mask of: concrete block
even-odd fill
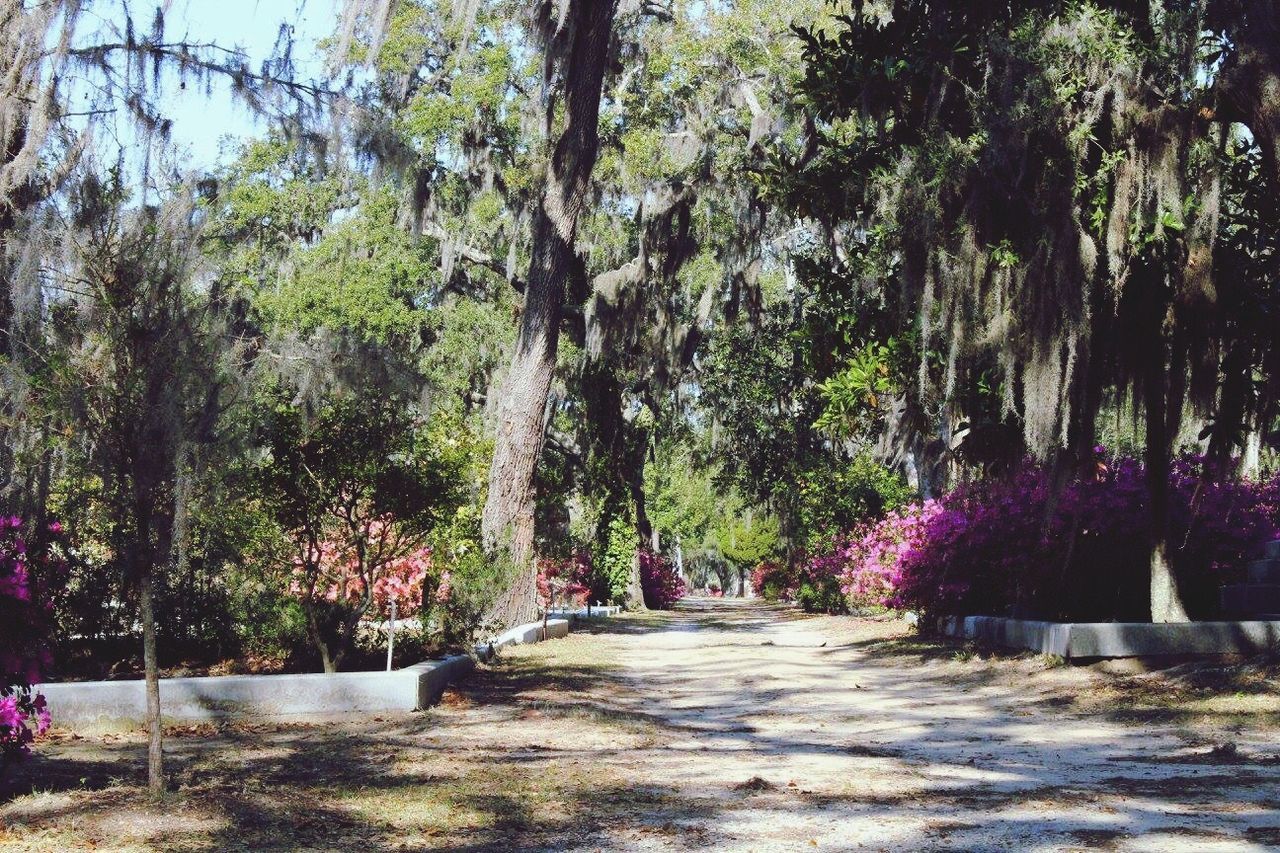
[[[461,653],[442,660],[427,661],[392,672],[363,672],[220,676],[162,679],[160,686],[162,713],[165,723],[200,723],[235,718],[286,716],[326,716],[421,710],[437,702],[446,687],[474,670],[475,657]],[[36,687],[45,695],[56,723],[75,728],[136,728],[144,723],[146,710],[145,683],[141,680],[50,683]],[[491,643],[476,646],[476,656],[488,661],[496,647],[542,641],[545,633],[542,621],[512,628]],[[549,619],[546,625],[545,639],[565,638],[569,632],[568,619]]]
[[[1261,560],[1252,561],[1248,567],[1248,582],[1256,584],[1280,584],[1280,558],[1266,558]]]
[[[1072,626],[1069,658],[1147,657],[1193,655],[1234,655],[1251,656],[1280,648],[1280,623],[1260,621],[1236,621],[1232,622],[1200,622],[1155,624],[1145,623],[1087,623]]]
[[[1254,614],[1280,612],[1280,583],[1245,583],[1225,585],[1221,591],[1221,604],[1223,612],[1232,615],[1250,615]]]
[[[416,709],[418,674],[399,670],[390,672],[361,672],[329,674],[247,675],[161,679],[160,687],[162,713],[166,722],[207,722],[244,717],[331,715]],[[59,724],[105,728],[142,725],[146,714],[145,682],[141,680],[51,683],[39,686]]]
[[[569,619],[547,619],[544,637],[544,625],[542,621],[517,626],[495,637],[489,644],[497,648],[509,645],[514,645],[534,643],[547,639],[556,639],[568,636],[569,630]]]
[[[1280,558],[1280,540],[1275,540],[1265,544],[1264,549],[1264,556],[1268,558]]]
[[[415,710],[424,710],[437,703],[448,686],[473,671],[475,667],[475,660],[471,655],[459,654],[440,661],[428,661],[406,668],[405,672],[417,672]]]
[[[1066,657],[1068,653],[1070,625],[1031,620],[1018,620],[994,617],[971,616],[959,621],[956,626],[960,637],[989,645],[1016,648],[1023,648],[1042,653]]]
[[[1148,623],[1055,623],[994,617],[966,617],[945,620],[941,627],[946,635],[1012,648],[1018,648],[1075,659],[1182,656],[1187,655],[1233,655],[1248,656],[1280,650],[1280,621],[1272,620],[1152,624]]]
[[[620,608],[613,606],[591,606],[589,613],[587,607],[556,609],[548,611],[549,617],[553,619],[566,619],[572,622],[582,619],[595,619],[613,616],[620,612]]]
[[[544,623],[540,621],[514,627],[487,641],[477,644],[474,648],[475,657],[486,663],[492,659],[497,651],[506,646],[540,642],[544,639],[557,639],[567,637],[570,629],[570,620],[566,618],[549,618],[546,623],[544,636]]]

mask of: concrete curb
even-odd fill
[[[474,671],[476,658],[487,661],[503,646],[539,642],[544,639],[542,621],[512,628],[489,642],[477,645],[473,654],[458,654],[439,660],[426,661],[391,672],[363,672],[212,676],[161,679],[160,687],[163,718],[166,724],[191,724],[240,718],[325,716],[423,710],[438,702],[446,687]],[[141,680],[67,682],[38,685],[36,689],[44,694],[58,726],[100,729],[134,728],[145,722],[145,682]],[[570,619],[549,619],[545,640],[569,636]]]
[[[983,616],[948,617],[941,622],[942,632],[948,636],[1004,647],[1026,649],[1071,660],[1109,658],[1186,656],[1191,655],[1222,656],[1230,655],[1249,656],[1280,651],[1280,621],[1191,622],[1187,623],[1062,623]]]
[[[507,646],[528,644],[550,639],[559,639],[569,636],[570,620],[566,619],[548,618],[545,627],[546,635],[544,636],[544,623],[540,621],[517,626],[508,630],[489,641],[475,645],[475,656],[483,662],[488,662],[495,656],[497,651]]]
[[[556,609],[549,611],[548,616],[553,619],[568,619],[571,624],[581,620],[612,617],[621,612],[620,606],[592,606],[589,611],[587,607],[563,609]]]

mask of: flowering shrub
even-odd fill
[[[290,591],[300,597],[308,594],[308,570],[317,574],[315,589],[310,594],[331,604],[353,608],[362,607],[368,594],[372,612],[380,614],[389,612],[391,601],[395,601],[398,617],[405,618],[418,614],[424,601],[424,584],[431,583],[431,599],[438,604],[447,601],[450,585],[447,574],[433,571],[432,550],[428,547],[420,547],[408,553],[395,555],[375,551],[379,558],[361,560],[351,541],[323,541],[314,552],[296,561]],[[390,522],[371,522],[366,542],[380,542],[389,537]]]
[[[669,609],[686,594],[686,586],[682,577],[676,572],[670,559],[642,548],[639,554],[640,577],[645,605],[652,609]]]
[[[807,612],[842,613],[848,611],[847,602],[842,594],[838,573],[841,564],[828,556],[812,557],[803,556],[788,564],[766,561],[761,563],[753,570],[750,581],[757,594],[770,601],[795,601]]]
[[[543,558],[538,561],[537,583],[539,599],[544,609],[562,605],[578,607],[586,603],[591,593],[594,570],[590,553],[583,549],[576,549],[570,556],[563,558]]]
[[[50,714],[43,696],[32,691],[32,686],[40,681],[43,670],[52,661],[46,642],[50,611],[47,600],[37,592],[47,592],[62,566],[54,561],[28,552],[27,543],[21,532],[21,520],[16,517],[0,517],[0,769],[9,761],[26,755],[35,735],[44,733],[50,725]],[[56,523],[49,528],[49,534],[57,535],[61,529]]]
[[[421,544],[421,539],[389,515],[365,519],[358,525],[333,525],[328,529],[333,535],[315,544],[303,544],[293,562],[288,592],[298,600],[306,617],[308,638],[319,653],[326,672],[336,670],[353,645],[364,618],[387,616],[394,600],[397,618],[426,616],[422,609],[449,603],[453,593],[453,579],[433,557],[433,548]]]
[[[759,563],[752,571],[749,581],[756,594],[770,601],[793,600],[800,586],[800,574],[796,565],[766,560]]]
[[[1144,468],[1135,459],[1122,458],[1109,465],[1099,464],[1096,475],[1054,490],[1049,471],[1027,466],[1010,478],[963,485],[939,501],[906,508],[873,525],[857,529],[811,563],[810,573],[838,570],[845,593],[853,602],[881,601],[892,607],[917,609],[933,615],[968,613],[1011,614],[1054,619],[1139,621],[1149,618],[1148,513]],[[1231,580],[1262,542],[1275,536],[1280,518],[1280,481],[1257,483],[1213,480],[1203,476],[1203,460],[1188,456],[1177,461],[1171,475],[1171,555],[1189,611],[1196,617],[1212,616],[1220,583]]]
[[[815,575],[838,577],[842,594],[851,605],[858,607],[881,605],[888,599],[896,587],[898,566],[904,556],[922,545],[930,522],[943,509],[937,501],[930,500],[920,504],[913,504],[889,513],[880,521],[862,523],[826,552],[812,559],[810,572]]]

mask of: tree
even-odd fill
[[[743,516],[729,519],[717,532],[717,544],[720,552],[738,572],[738,595],[746,595],[747,575],[761,562],[775,555],[778,551],[779,535],[776,519],[747,511]]]
[[[494,619],[507,625],[531,620],[536,613],[536,588],[533,558],[534,508],[534,472],[543,447],[546,406],[556,362],[562,308],[569,279],[579,261],[576,248],[578,221],[585,205],[598,150],[598,116],[616,5],[612,0],[568,0],[558,10],[553,3],[540,4],[539,21],[546,52],[546,82],[564,104],[558,117],[548,112],[545,125],[558,128],[542,177],[541,197],[532,214],[530,259],[519,329],[512,360],[503,383],[495,447],[483,520],[483,534],[487,548],[507,551],[519,576],[494,606]]]
[[[292,542],[291,585],[306,612],[308,637],[318,653],[325,673],[336,672],[350,649],[357,628],[396,567],[421,557],[434,525],[449,517],[463,497],[457,462],[446,450],[442,432],[428,430],[403,402],[374,391],[362,396],[326,399],[316,416],[308,420],[288,397],[276,397],[262,423],[268,455],[261,468],[262,486],[274,516]]]
[[[38,350],[43,358],[31,380],[56,425],[78,436],[73,448],[86,468],[101,479],[107,542],[124,587],[137,596],[142,627],[149,731],[148,784],[153,792],[164,790],[154,595],[155,579],[186,546],[181,540],[187,511],[182,481],[190,474],[192,448],[218,441],[218,418],[235,386],[226,338],[221,333],[222,308],[217,291],[197,290],[193,285],[201,265],[199,232],[202,219],[193,196],[179,188],[155,206],[133,206],[117,171],[102,175],[85,169],[72,189],[68,217],[62,224],[67,254],[58,261],[49,343]]]
[[[1094,441],[1099,410],[1110,401],[1132,396],[1143,412],[1150,505],[1151,602],[1154,621],[1185,619],[1169,554],[1168,481],[1170,458],[1187,407],[1215,421],[1214,454],[1249,411],[1221,406],[1223,353],[1235,350],[1234,290],[1252,285],[1221,275],[1222,201],[1233,177],[1222,156],[1243,124],[1259,143],[1259,176],[1275,191],[1276,106],[1257,97],[1259,85],[1274,84],[1278,57],[1277,10],[1273,2],[1214,2],[1193,6],[1005,2],[955,5],[904,0],[886,5],[858,4],[838,32],[803,32],[809,69],[801,94],[815,118],[810,148],[777,159],[777,195],[824,223],[830,258],[849,276],[874,284],[901,313],[894,334],[913,341],[918,366],[896,419],[912,435],[934,429],[948,448],[962,426],[990,416],[1015,424],[1028,450],[1065,468],[1084,465]]]

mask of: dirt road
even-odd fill
[[[865,850],[982,849],[1257,850],[1280,848],[1280,697],[1272,669],[1121,676],[1031,658],[984,660],[961,648],[915,641],[898,621],[803,616],[759,603],[693,600],[672,613],[625,617],[559,641],[514,650],[430,712],[376,720],[265,724],[172,732],[170,744],[176,791],[159,804],[141,795],[143,747],[140,736],[62,738],[19,774],[0,801],[0,845],[17,849],[244,849]]]

